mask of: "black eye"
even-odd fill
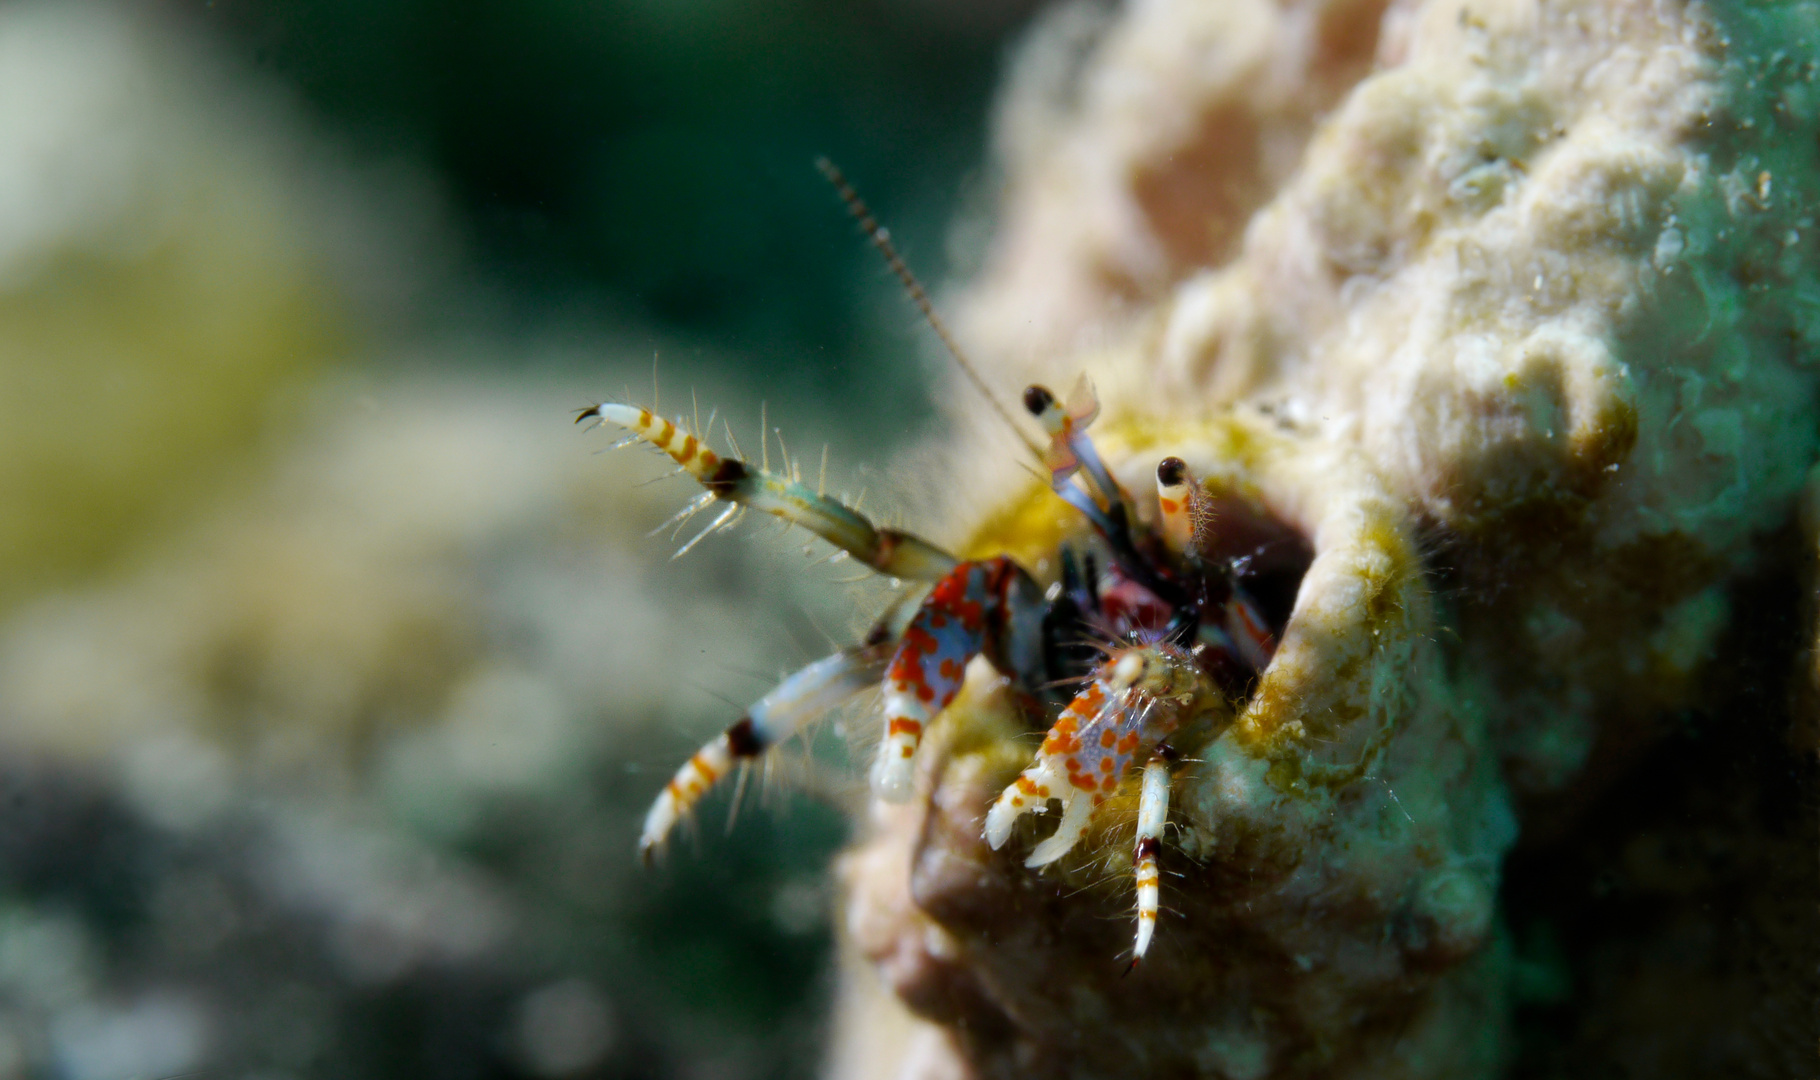
[[[1171,487],[1179,485],[1184,481],[1186,474],[1186,466],[1182,459],[1175,457],[1167,457],[1158,464],[1157,471],[1158,480],[1162,485]]]
[[[1049,408],[1054,402],[1054,395],[1045,387],[1033,384],[1025,389],[1023,396],[1023,401],[1026,408],[1032,415],[1039,416]]]

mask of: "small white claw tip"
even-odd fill
[[[882,800],[891,803],[903,803],[909,801],[915,793],[910,759],[895,755],[887,756],[882,754],[874,763],[870,778],[873,791]]]
[[[1025,862],[1026,868],[1037,868],[1056,861],[1066,854],[1079,842],[1093,814],[1093,805],[1089,796],[1075,795],[1066,799],[1063,815],[1055,833],[1038,845]]]
[[[1058,860],[1074,847],[1079,838],[1079,834],[1066,835],[1066,822],[1058,829],[1057,833],[1040,843],[1031,853],[1024,865],[1028,868],[1036,868],[1047,865]]]
[[[1008,838],[1017,816],[1014,810],[1004,800],[995,803],[987,813],[983,836],[994,851],[1000,849]]]
[[[641,857],[649,862],[652,852],[661,847],[671,829],[677,821],[677,815],[666,794],[652,808],[645,821],[638,844]]]

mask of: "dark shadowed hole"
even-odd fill
[[[1226,564],[1232,568],[1235,582],[1248,593],[1261,610],[1274,637],[1280,639],[1290,617],[1301,582],[1315,556],[1310,541],[1300,531],[1248,503],[1235,499],[1216,501],[1212,548],[1204,555],[1212,565]]]

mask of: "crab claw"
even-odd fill
[[[1185,721],[1208,716],[1226,704],[1217,687],[1189,653],[1166,642],[1152,642],[1116,651],[1056,719],[1030,767],[1002,792],[986,816],[984,837],[994,849],[1001,847],[1023,813],[1044,813],[1051,798],[1063,803],[1062,819],[1055,833],[1033,850],[1025,866],[1040,867],[1061,858],[1080,841],[1096,809],[1118,788],[1136,754],[1144,747],[1154,748]]]
[[[1066,778],[1057,775],[1040,762],[1019,776],[1015,782],[1006,788],[989,810],[985,822],[984,837],[995,851],[1003,846],[1018,818],[1027,813],[1046,813],[1049,798],[1058,797],[1066,785]]]
[[[1026,862],[1027,867],[1043,866],[1060,858],[1077,843],[1106,794],[1116,789],[1138,739],[1134,729],[1139,719],[1123,706],[1125,694],[1111,664],[1066,707],[1046,736],[1034,762],[1001,795],[986,816],[985,838],[994,849],[1003,845],[1017,819],[1025,813],[1044,812],[1051,797],[1063,803],[1063,816],[1055,834],[1037,846]]]
[[[1061,820],[1054,834],[1039,844],[1026,859],[1025,866],[1032,868],[1043,866],[1060,859],[1078,843],[1091,821],[1094,811],[1104,799],[1072,787],[1064,777],[1059,779],[1040,764],[1028,770],[1006,789],[988,812],[985,828],[985,838],[994,849],[1002,847],[1017,819],[1027,813],[1044,813],[1050,797],[1059,798],[1063,805]]]

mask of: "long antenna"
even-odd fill
[[[1041,459],[1042,453],[1017,424],[1010,413],[985,383],[936,312],[923,286],[900,256],[890,239],[888,231],[878,223],[867,205],[835,164],[826,156],[817,158],[816,166],[833,186],[868,237],[884,258],[930,326],[967,378],[1035,457]]]

